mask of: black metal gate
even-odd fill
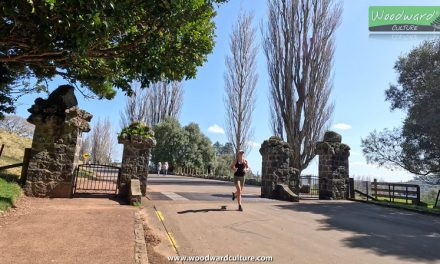
[[[300,198],[311,198],[318,199],[319,197],[319,177],[317,176],[305,175],[307,176],[300,176]]]
[[[116,166],[109,165],[95,164],[82,164],[77,167],[74,180],[73,191],[74,194],[79,193],[112,193],[117,194],[119,188],[120,174],[121,168]]]

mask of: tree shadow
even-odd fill
[[[152,185],[170,185],[174,184],[179,185],[188,185],[193,186],[191,185],[202,186],[217,186],[221,185],[230,186],[234,187],[233,186],[232,182],[212,181],[200,181],[196,180],[186,181],[176,181],[159,180],[153,179],[155,180],[149,180],[148,179],[147,184]]]
[[[222,208],[213,208],[203,209],[191,210],[187,210],[176,212],[179,214],[193,213],[197,213],[218,212],[235,211],[237,210],[230,210],[225,206],[220,207]]]
[[[246,199],[253,198],[261,198],[261,195],[251,194],[242,194],[242,198],[244,199],[248,198]],[[226,194],[211,194],[211,196],[224,198],[231,199],[232,194],[230,193]]]
[[[76,193],[71,197],[74,198],[94,198],[107,199],[118,203],[121,205],[127,205],[129,204],[124,198],[119,195],[107,193]]]
[[[275,205],[280,208],[300,212],[304,212],[323,215],[325,219],[317,220],[320,225],[319,231],[325,231],[336,230],[347,231],[355,233],[342,241],[347,247],[365,249],[371,250],[381,256],[393,255],[405,260],[430,261],[440,261],[440,218],[417,213],[388,208],[379,206],[353,202],[320,202],[316,203],[305,203],[281,205]]]
[[[15,207],[11,198],[7,197],[4,197],[0,196],[0,203],[7,204],[8,207],[12,207],[13,209]]]
[[[1,178],[7,182],[9,183],[14,182],[18,183],[19,181],[19,177],[18,179],[17,175],[8,173],[4,171],[0,171],[0,178]]]

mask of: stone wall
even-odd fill
[[[266,198],[293,201],[298,201],[299,199],[298,195],[299,191],[299,176],[298,171],[290,166],[290,158],[292,154],[292,151],[288,144],[277,137],[272,137],[262,143],[260,150],[260,154],[262,155],[262,176],[261,197]]]
[[[39,197],[71,197],[72,193],[73,175],[78,161],[79,147],[81,143],[81,133],[90,131],[89,123],[92,117],[92,115],[85,111],[78,108],[76,98],[74,94],[74,88],[70,86],[61,86],[51,94],[47,100],[39,98],[35,100],[35,104],[28,110],[31,114],[27,121],[35,125],[35,129],[31,148],[26,150],[27,155],[24,161],[22,180],[25,184],[24,190],[27,195]]]
[[[118,138],[119,143],[124,145],[123,155],[121,169],[121,175],[119,191],[120,195],[128,198],[133,203],[131,196],[131,194],[135,192],[131,190],[131,179],[138,179],[140,182],[140,187],[142,195],[146,195],[148,172],[148,167],[151,149],[155,144],[155,140],[152,138],[144,138],[137,135],[125,136]]]
[[[341,135],[331,131],[325,133],[323,141],[316,144],[316,154],[319,155],[319,199],[344,199],[348,198],[349,161],[348,158],[350,154],[350,148],[348,145],[341,143]]]

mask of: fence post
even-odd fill
[[[389,196],[388,194],[389,198],[389,201],[392,202],[391,199],[391,184],[388,184],[388,188]]]
[[[416,205],[419,205],[420,203],[420,187],[418,184],[417,186],[416,189],[417,187],[417,192]]]
[[[365,181],[366,185],[366,192],[367,196],[366,194],[367,202],[369,199],[369,190],[368,185],[369,181]]]
[[[354,178],[349,178],[349,198],[351,199],[355,199],[354,184]],[[311,184],[310,185],[311,187]]]
[[[393,183],[393,204],[394,202],[394,198],[396,197],[396,193],[395,188],[396,187]]]
[[[4,148],[4,144],[2,144],[0,150],[0,158],[1,156]]]
[[[440,191],[439,189],[436,200],[434,207],[435,209],[437,207],[438,201],[440,195]]]
[[[27,171],[29,163],[31,156],[31,148],[25,148],[24,153],[22,169],[21,174],[20,180],[20,184],[25,185],[27,180]]]
[[[408,186],[406,186],[405,197],[405,204],[408,204]]]
[[[374,188],[374,196],[377,201],[377,180],[378,179],[374,178],[374,184],[373,182]]]

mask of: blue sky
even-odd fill
[[[434,38],[436,35],[371,35],[368,30],[368,6],[373,5],[413,5],[414,1],[396,0],[344,0],[342,22],[336,33],[336,45],[334,69],[334,86],[331,98],[335,104],[335,110],[331,122],[331,128],[341,134],[343,142],[351,146],[350,167],[350,176],[368,176],[389,181],[406,181],[414,176],[401,170],[393,171],[366,164],[360,148],[361,138],[365,138],[371,131],[400,126],[405,114],[401,112],[390,112],[389,103],[384,101],[384,92],[391,83],[396,83],[396,74],[393,67],[398,57],[405,54],[424,40]],[[184,82],[184,99],[180,119],[182,126],[192,122],[199,123],[201,130],[214,142],[218,140],[224,144],[227,140],[221,128],[225,127],[224,87],[225,57],[229,51],[229,36],[241,6],[244,10],[254,12],[255,16],[254,23],[257,28],[257,42],[261,36],[259,27],[266,14],[266,0],[231,0],[219,8],[216,19],[216,46],[204,66],[199,68],[197,78]],[[261,49],[257,59],[259,78],[257,86],[257,106],[254,113],[253,123],[255,134],[252,140],[254,146],[247,156],[253,171],[261,172],[261,157],[258,151],[260,144],[272,135],[269,125],[268,92],[268,81],[265,58]],[[119,130],[119,114],[125,104],[125,95],[121,91],[114,100],[85,100],[77,93],[80,107],[94,114],[93,121],[108,117],[114,125],[115,133]],[[20,99],[17,114],[28,117],[27,110],[37,95],[26,95]],[[317,158],[316,158],[304,173],[317,174]],[[438,5],[438,0],[418,0],[416,5]],[[115,159],[121,160],[121,145],[115,153]],[[57,79],[50,85],[54,87],[65,82]]]

